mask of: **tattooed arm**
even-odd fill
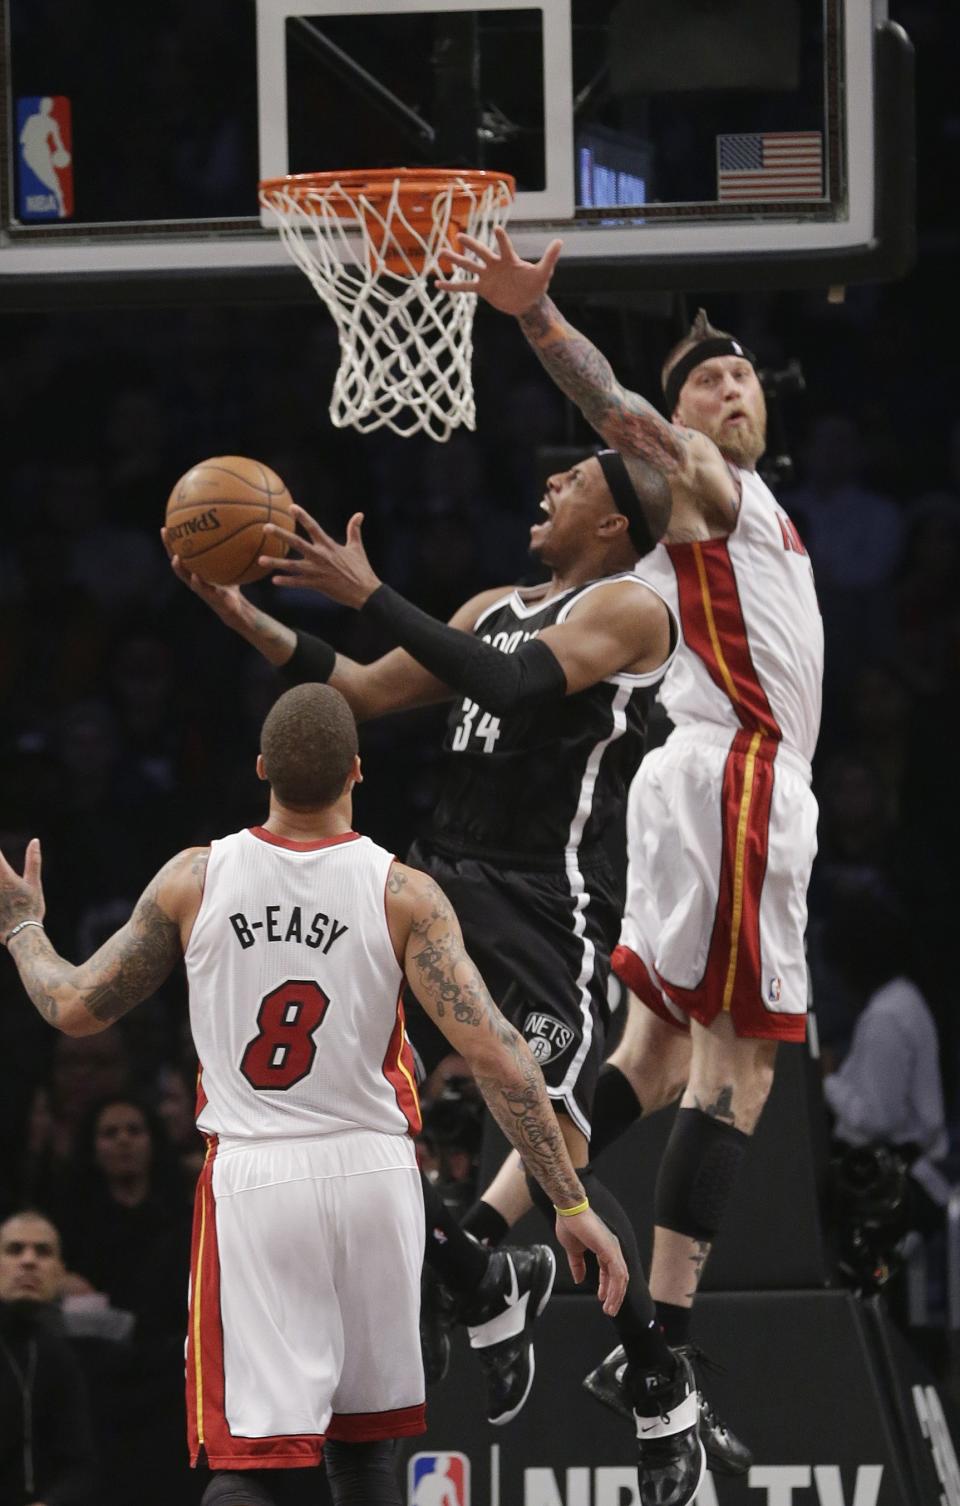
[[[563,317],[546,292],[562,246],[554,240],[538,263],[527,262],[518,255],[505,231],[497,230],[495,249],[461,234],[459,252],[450,254],[450,261],[471,277],[437,285],[454,293],[478,293],[494,307],[517,318],[526,337],[550,377],[612,448],[639,456],[662,471],[670,483],[674,504],[690,497],[729,506],[730,484],[727,468],[714,443],[705,434],[669,423],[651,403],[621,386],[605,356]]]
[[[170,860],[145,889],[126,924],[100,947],[87,962],[75,966],[59,956],[40,924],[29,924],[10,937],[10,932],[22,921],[43,921],[44,903],[40,877],[40,847],[35,838],[29,845],[22,879],[0,855],[0,936],[6,942],[27,993],[42,1016],[64,1034],[79,1036],[100,1032],[152,994],[167,977],[181,956],[199,906],[208,853],[206,848],[188,849]]]
[[[490,1111],[532,1175],[557,1207],[570,1208],[585,1200],[585,1192],[571,1162],[541,1072],[524,1040],[497,1008],[464,945],[460,926],[449,900],[433,880],[417,870],[394,863],[388,882],[387,909],[394,944],[413,992],[455,1050],[467,1061]],[[556,1220],[576,1279],[583,1278],[583,1250],[593,1250],[601,1266],[600,1298],[608,1314],[618,1310],[626,1283],[626,1270],[616,1237],[589,1209],[581,1214]]]
[[[518,316],[518,322],[539,360],[561,391],[576,404],[592,427],[615,449],[638,455],[661,470],[672,483],[692,480],[692,463],[701,444],[713,445],[695,431],[679,428],[666,420],[650,402],[621,386],[604,354],[566,320],[545,292],[533,305]]]

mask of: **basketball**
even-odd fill
[[[285,543],[263,533],[265,524],[272,522],[293,530],[292,500],[282,479],[264,463],[240,456],[222,456],[204,460],[187,471],[172,488],[166,507],[167,546],[171,554],[178,554],[185,566],[209,584],[226,585],[246,584],[262,579],[271,569],[257,564],[260,554],[282,559],[288,552]]]

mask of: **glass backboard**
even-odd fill
[[[747,276],[783,284],[897,275],[910,260],[912,221],[910,48],[872,0],[729,0],[721,7],[680,0],[174,0],[146,7],[105,0],[6,0],[0,156],[0,296],[13,303],[29,281],[56,279],[75,292],[89,283],[163,277],[268,283],[281,296],[302,294],[276,237],[257,211],[257,181],[287,172],[421,165],[484,167],[512,172],[519,186],[511,222],[521,252],[537,253],[554,233],[566,240],[561,276],[590,287],[735,286]]]

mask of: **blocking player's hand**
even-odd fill
[[[23,876],[19,875],[0,852],[0,939],[5,940],[11,929],[24,920],[42,921],[45,911],[45,903],[41,881],[41,855],[39,839],[34,838],[27,844]]]
[[[358,610],[381,584],[366,555],[361,533],[363,513],[355,513],[348,521],[345,544],[339,544],[308,514],[296,504],[290,510],[306,534],[306,538],[274,524],[267,524],[263,532],[275,535],[299,554],[300,558],[285,557],[271,578],[275,585],[317,590],[339,604]],[[263,556],[259,563],[269,566],[277,565],[277,560]]]
[[[477,293],[498,310],[515,316],[524,313],[546,293],[562,248],[562,240],[553,240],[537,263],[522,260],[503,228],[494,230],[497,244],[496,250],[465,233],[459,236],[460,251],[445,253],[451,262],[470,276],[456,281],[437,279],[435,284],[438,289],[452,293]]]
[[[556,1238],[565,1250],[573,1279],[579,1285],[586,1275],[586,1252],[593,1252],[599,1267],[598,1297],[607,1316],[614,1316],[619,1310],[624,1298],[628,1282],[628,1272],[619,1241],[607,1225],[589,1208],[583,1213],[572,1216],[556,1216]]]

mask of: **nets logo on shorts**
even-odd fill
[[[434,1453],[421,1452],[413,1455],[408,1462],[408,1506],[470,1506],[470,1462],[467,1456],[458,1452]]]
[[[17,171],[17,214],[21,221],[63,220],[73,215],[74,205],[70,100],[63,96],[27,96],[16,101]]]
[[[534,1012],[527,1015],[523,1028],[523,1034],[536,1061],[542,1065],[558,1057],[569,1048],[575,1037],[573,1030],[551,1015],[541,1012]]]

